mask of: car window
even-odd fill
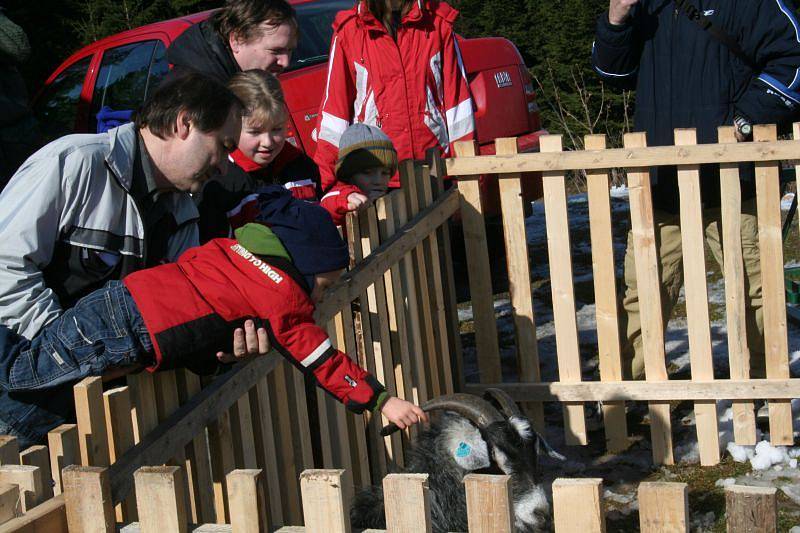
[[[354,3],[353,0],[324,0],[322,1],[300,4],[295,6],[299,27],[300,36],[297,50],[295,52],[288,70],[299,68],[313,64],[327,62],[332,34],[332,23],[337,13],[342,10],[352,9]]]
[[[149,93],[158,83],[168,68],[165,57],[165,48],[161,41],[151,40],[108,49],[104,52],[93,94],[92,103],[93,131],[102,132],[129,121],[133,111],[140,107]]]
[[[56,77],[51,84],[46,87],[35,105],[34,112],[40,125],[44,140],[48,142],[52,140],[75,131],[77,113],[79,100],[83,85],[92,57],[88,56],[69,66]]]

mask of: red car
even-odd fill
[[[98,132],[99,110],[127,111],[136,109],[167,72],[166,49],[174,39],[191,25],[206,20],[214,11],[201,13],[152,24],[104,38],[75,52],[55,70],[34,102],[34,109],[47,141],[69,133]],[[500,137],[519,137],[519,151],[526,152],[538,150],[540,135],[548,133],[542,129],[532,81],[518,50],[510,41],[502,38],[459,39],[475,106],[476,133],[482,155],[494,153],[493,139]],[[331,25],[337,11],[352,8],[353,0],[290,0],[297,12],[300,36],[299,45],[287,70],[280,75],[291,117],[288,127],[288,140],[306,152],[313,153],[315,146],[312,136],[326,80],[328,52],[332,33]],[[487,215],[498,212],[496,180],[484,180],[486,186],[495,189],[484,196]],[[526,179],[526,197],[531,200],[542,195],[539,180]]]

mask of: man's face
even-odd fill
[[[227,119],[220,129],[208,132],[203,132],[196,128],[190,121],[186,121],[183,114],[179,114],[177,134],[168,140],[174,144],[168,159],[160,169],[171,186],[180,191],[195,193],[201,191],[205,182],[217,173],[226,174],[228,166],[228,154],[236,148],[240,133],[241,125],[240,110],[234,106],[229,113]]]
[[[242,122],[242,130],[238,145],[239,150],[250,159],[259,165],[266,166],[274,160],[284,147],[286,139],[285,117],[281,116],[279,121],[272,123],[261,124],[245,117]]]
[[[276,26],[266,23],[261,23],[261,36],[256,36],[248,41],[241,40],[235,35],[229,36],[229,43],[235,59],[241,70],[259,69],[278,74],[288,67],[293,52],[296,47],[297,36],[294,25],[287,23]]]

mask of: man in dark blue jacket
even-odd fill
[[[800,26],[789,0],[690,0],[695,7],[741,48],[738,54],[682,12],[674,0],[610,0],[609,11],[602,14],[598,21],[592,56],[594,68],[604,80],[622,87],[637,90],[634,130],[646,132],[649,146],[672,145],[675,128],[696,128],[698,143],[717,142],[717,126],[736,124],[737,140],[747,140],[747,124],[787,123],[797,116],[800,105]],[[675,167],[659,167],[651,172],[662,285],[665,324],[679,295],[682,277],[678,190]],[[764,377],[764,355],[760,272],[753,172],[751,166],[742,168],[742,240],[747,281],[747,327],[753,377]],[[625,262],[626,291],[623,303],[626,312],[622,327],[627,339],[623,356],[627,375],[640,380],[644,375],[639,306],[630,233]],[[721,263],[719,168],[709,165],[701,167],[702,187],[706,237],[716,260]]]

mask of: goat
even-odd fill
[[[549,523],[549,504],[544,490],[537,482],[538,456],[542,445],[550,456],[563,458],[551,449],[532,428],[530,422],[506,393],[497,389],[489,389],[483,398],[467,394],[451,394],[431,400],[421,407],[427,412],[444,411],[440,417],[419,434],[405,456],[405,473],[428,473],[432,525],[434,533],[467,530],[466,498],[463,483],[464,476],[471,473],[508,474],[510,478],[516,531],[520,533],[530,533],[547,530]],[[363,528],[386,529],[381,486],[372,486],[363,489],[355,496],[351,510],[351,521],[354,527]],[[398,428],[390,425],[382,433],[387,434]]]

